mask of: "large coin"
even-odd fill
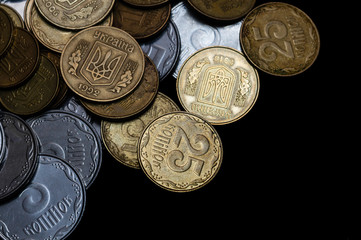
[[[144,128],[152,121],[156,118],[168,113],[178,111],[181,109],[168,97],[162,93],[158,92],[157,96],[150,108],[136,118],[126,121],[118,122],[102,121],[102,139],[107,149],[116,160],[125,165],[134,168],[140,168],[137,154],[138,150],[138,141]]]
[[[38,157],[39,165],[34,177],[29,184],[17,197],[6,203],[0,206],[0,224],[1,228],[0,235],[5,239],[54,239],[61,240],[66,238],[76,227],[80,221],[85,209],[86,194],[85,189],[77,173],[67,164],[63,161],[57,158],[45,155],[42,155]]]
[[[13,31],[13,27],[14,29],[13,23],[8,14],[2,9],[0,9],[0,25],[1,29],[0,40],[0,56],[5,53],[11,44],[11,42]]]
[[[150,179],[159,186],[167,190],[179,192],[185,192],[199,189],[212,180],[220,168],[223,156],[223,150],[220,137],[214,128],[207,122],[196,115],[184,112],[177,112],[164,115],[151,122],[144,131],[139,141],[138,155],[141,168]]]
[[[4,10],[8,15],[12,21],[14,26],[17,27],[24,28],[25,26],[24,21],[23,21],[21,16],[15,9],[10,6],[4,4],[0,4],[0,8]]]
[[[114,0],[100,1],[102,0],[35,0],[35,3],[38,8],[40,13],[50,22],[55,25],[62,28],[71,29],[83,29],[92,26],[96,24],[105,18],[110,12],[114,4]]]
[[[181,103],[186,110],[200,115],[213,124],[227,124],[236,121],[245,115],[253,106],[257,99],[259,91],[259,78],[257,72],[240,52],[234,49],[218,46],[220,47],[211,47],[200,50],[190,57],[184,64],[181,69],[177,79],[177,92]]]
[[[298,74],[304,71],[310,67],[316,59],[318,55],[320,46],[320,40],[317,28],[309,17],[302,11],[296,7],[285,3],[279,3],[273,2],[261,5],[251,11],[246,17],[242,26],[240,36],[240,40],[244,51],[249,60],[261,70],[273,75],[280,76],[289,76]]]
[[[136,40],[123,30],[113,27],[98,26],[89,28],[78,33],[68,42],[61,56],[61,72],[69,88],[82,97],[90,100],[103,102],[116,100],[130,93],[138,85],[143,75],[145,63],[143,52]]]
[[[142,7],[147,7],[160,5],[165,3],[169,1],[170,0],[124,0],[124,2],[126,2],[132,5]]]

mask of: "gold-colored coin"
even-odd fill
[[[59,27],[67,29],[83,29],[94,25],[98,23],[104,19],[110,12],[113,6],[115,0],[49,0],[35,0],[35,3],[39,11],[43,17],[53,24]]]
[[[4,10],[0,9],[0,30],[1,28],[0,37],[0,58],[6,52],[11,44],[12,40],[13,28],[14,28],[13,23],[8,14]]]
[[[318,31],[312,20],[301,10],[294,6],[285,3],[277,2],[271,2],[259,6],[254,9],[246,16],[241,28],[240,37],[240,41],[243,49],[246,55],[253,64],[263,71],[276,76],[290,76],[298,74],[309,68],[314,62],[318,56],[320,45],[320,40]]]
[[[123,30],[114,27],[96,26],[84,30],[78,33],[71,38],[65,47],[62,53],[60,66],[63,77],[70,89],[80,96],[86,99],[101,102],[107,102],[116,100],[125,96],[134,90],[142,78],[145,65],[144,55],[142,50],[136,40]]]
[[[201,49],[188,58],[182,66],[177,79],[177,92],[181,103],[187,111],[198,114],[213,124],[220,125],[231,123],[241,118],[248,113],[255,103],[258,96],[260,85],[257,71],[250,65],[242,53],[234,49],[220,46]]]
[[[159,75],[156,67],[152,61],[149,57],[145,55],[145,70],[141,81],[133,92],[125,97],[115,101],[104,103],[97,102],[81,99],[80,100],[84,107],[94,114],[103,117],[101,118],[116,119],[120,119],[130,117],[139,113],[145,109],[153,101],[156,96],[158,90],[159,84]]]
[[[4,4],[0,4],[0,8],[4,10],[8,15],[11,19],[13,23],[14,27],[26,28],[23,20],[22,19],[21,15],[13,8],[9,6]]]
[[[138,150],[138,141],[142,132],[149,122],[153,121],[156,118],[171,112],[180,111],[179,107],[169,97],[159,92],[150,107],[144,112],[142,114],[131,120],[119,122],[102,121],[101,126],[101,132],[103,141],[105,146],[109,152],[116,160],[125,165],[130,167],[139,169],[140,167],[137,154]]]
[[[220,20],[233,20],[238,19],[242,17],[248,13],[253,7],[255,3],[255,0],[231,0],[233,1],[225,0],[202,1],[196,0],[188,0],[189,4],[202,14],[213,19]]]
[[[220,137],[212,125],[197,115],[186,112],[176,112],[164,115],[158,118],[149,124],[144,131],[139,141],[138,156],[141,168],[150,179],[159,186],[167,190],[178,192],[186,192],[195,190],[200,188],[211,181],[217,173],[220,168],[223,156],[223,149]]]
[[[41,54],[39,66],[37,70],[33,76],[25,83],[15,88],[7,89],[0,90],[0,100],[4,108],[13,113],[21,115],[28,115],[37,113],[46,108],[51,102],[55,96],[58,90],[59,82],[59,77],[58,72],[55,66],[48,58]]]
[[[142,7],[146,7],[157,6],[165,3],[169,1],[167,0],[122,0],[125,2],[135,6]]]

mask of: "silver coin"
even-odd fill
[[[92,125],[78,116],[77,115],[60,110],[52,110],[35,117],[27,120],[29,124],[38,136],[40,148],[40,153],[53,155],[65,160],[68,163],[78,172],[86,188],[90,188],[89,187],[96,177],[101,166],[102,156],[101,141]]]
[[[181,2],[172,8],[171,19],[176,25],[178,29],[181,41],[181,47],[179,59],[173,73],[173,77],[177,77],[180,69],[186,59],[198,50],[211,46],[224,46],[233,48],[241,51],[241,48],[239,39],[240,29],[243,21],[239,21],[230,25],[212,26],[207,22],[201,18],[197,18],[197,15],[192,12],[188,5]]]
[[[75,229],[83,214],[85,207],[85,188],[77,173],[70,165],[59,159],[51,156],[43,155],[39,155],[38,159],[39,163],[37,170],[34,177],[26,188],[14,199],[0,206],[0,237],[10,240],[19,239],[55,239],[59,240],[64,239]]]
[[[0,167],[2,162],[2,161],[4,158],[6,148],[5,139],[4,131],[2,125],[0,121]]]

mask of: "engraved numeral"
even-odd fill
[[[90,95],[92,95],[96,97],[100,94],[100,90],[94,88],[84,84],[80,83],[79,83],[78,87],[81,91],[86,93]]]

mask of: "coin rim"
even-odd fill
[[[2,58],[2,55],[6,53],[9,49],[11,46],[14,40],[13,33],[15,28],[16,28],[13,23],[10,17],[6,12],[5,10],[1,9],[0,8],[0,12],[2,12],[5,16],[9,22],[10,23],[9,27],[11,28],[11,35],[9,40],[7,44],[3,50],[1,52],[0,50],[0,55]]]
[[[133,6],[138,7],[153,7],[168,3],[169,1],[170,0],[165,0],[160,3],[150,4],[135,4],[130,1],[126,0],[122,0],[126,3]]]
[[[22,26],[20,27],[25,28],[25,24],[23,19],[17,10],[13,8],[13,7],[6,4],[4,4],[0,3],[0,7],[1,6],[8,9],[12,11],[21,23]],[[16,23],[13,23],[14,27],[16,27],[15,24]]]

